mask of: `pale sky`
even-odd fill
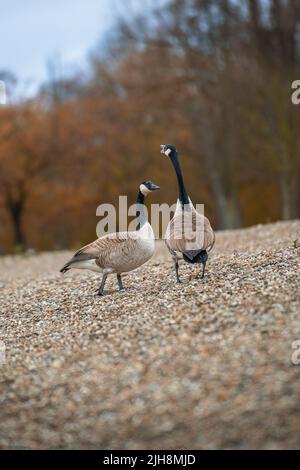
[[[7,69],[13,72],[19,79],[23,88],[23,93],[30,94],[36,90],[41,82],[47,78],[47,62],[55,57],[59,57],[65,71],[75,67],[84,67],[87,54],[97,43],[112,24],[117,15],[116,4],[114,0],[0,0],[0,70]]]

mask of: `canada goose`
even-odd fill
[[[205,267],[208,257],[208,253],[213,247],[215,240],[215,236],[209,221],[205,216],[196,211],[186,191],[180,166],[178,159],[178,152],[174,145],[169,144],[165,145],[161,145],[161,153],[169,157],[172,163],[177,177],[179,193],[177,204],[174,216],[168,225],[165,237],[165,243],[174,260],[176,273],[177,283],[181,282],[179,276],[179,266],[178,262],[181,258],[188,263],[193,264],[202,264],[203,268],[201,277],[204,279]]]
[[[117,274],[119,289],[123,289],[121,273],[128,272],[137,268],[149,260],[153,256],[155,246],[154,239],[154,234],[151,226],[146,217],[144,210],[144,199],[147,194],[160,188],[150,181],[145,181],[140,184],[137,198],[136,213],[139,222],[139,226],[137,230],[107,234],[77,251],[71,260],[63,266],[60,272],[64,273],[72,268],[85,269],[103,273],[101,284],[97,294],[100,296],[104,295],[104,287],[108,274],[114,273]]]

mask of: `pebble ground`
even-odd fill
[[[182,284],[176,285],[173,265],[162,243],[158,243],[156,255],[148,264],[124,277],[125,292],[117,292],[117,280],[111,277],[107,283],[108,295],[102,298],[93,296],[100,281],[96,274],[74,270],[62,276],[58,271],[72,253],[68,252],[45,253],[31,256],[7,256],[0,259],[0,339],[6,350],[5,363],[0,364],[0,448],[58,449],[62,448],[117,449],[201,449],[232,448],[287,449],[300,447],[300,365],[293,365],[292,356],[300,361],[300,354],[292,347],[294,341],[300,340],[300,220],[217,233],[216,246],[210,257],[205,281],[198,279],[198,269],[187,265],[181,266]]]

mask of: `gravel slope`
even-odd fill
[[[175,285],[173,267],[162,243],[158,244],[156,255],[148,264],[124,278],[125,291],[118,293],[116,279],[111,278],[106,285],[111,294],[99,299],[93,295],[99,283],[97,274],[76,271],[61,276],[57,271],[70,256],[68,252],[49,253],[28,257],[5,257],[0,259],[0,339],[6,344],[6,363],[0,366],[0,447],[5,448],[149,448],[300,448],[300,366],[291,365],[292,342],[300,339],[299,248],[295,247],[293,241],[300,238],[300,220],[217,233],[216,246],[210,257],[205,282],[197,279],[197,269],[186,265],[181,268],[183,285]]]

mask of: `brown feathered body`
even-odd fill
[[[115,273],[119,274],[133,270],[145,263],[151,258],[154,252],[154,235],[151,225],[147,222],[140,230],[129,232],[122,232],[105,235],[77,251],[71,260],[62,268],[61,273],[73,268],[82,269],[87,269],[98,272],[109,273]]]
[[[165,240],[166,245],[169,251],[175,260],[183,258],[189,262],[195,262],[193,260],[199,252],[203,251],[207,252],[211,250],[214,244],[215,238],[214,232],[207,217],[196,211],[192,203],[183,207],[180,201],[178,199],[176,210],[173,218],[170,222],[166,231]]]

